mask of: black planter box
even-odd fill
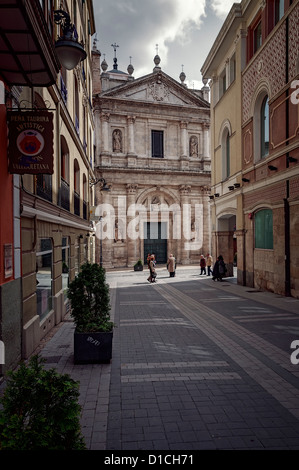
[[[135,266],[134,267],[134,271],[143,271],[143,265],[137,265]]]
[[[75,331],[74,336],[74,363],[77,364],[100,363],[109,363],[112,356],[112,347],[113,331],[109,332],[81,333]]]

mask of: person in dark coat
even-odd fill
[[[200,275],[205,274],[206,276],[206,261],[204,256],[202,255],[201,254],[200,262],[200,266],[201,270]]]
[[[212,278],[214,282],[216,278],[218,281],[222,281],[222,279],[225,275],[226,269],[227,271],[222,255],[219,255],[214,266],[213,271],[213,276]]]

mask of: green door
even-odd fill
[[[144,243],[144,262],[146,265],[148,253],[154,254],[156,259],[157,264],[165,264],[167,261],[167,222],[146,222],[144,232],[145,236]]]

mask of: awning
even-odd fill
[[[0,0],[0,75],[5,82],[11,86],[15,85],[24,86],[49,86],[55,84],[60,66],[55,52],[54,41],[50,36],[39,0]]]

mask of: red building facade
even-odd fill
[[[299,297],[299,118],[299,57],[298,53],[299,35],[299,2],[266,0],[247,24],[247,63],[242,73],[242,160],[244,229],[238,233],[238,279],[245,285],[273,291],[279,294]]]

